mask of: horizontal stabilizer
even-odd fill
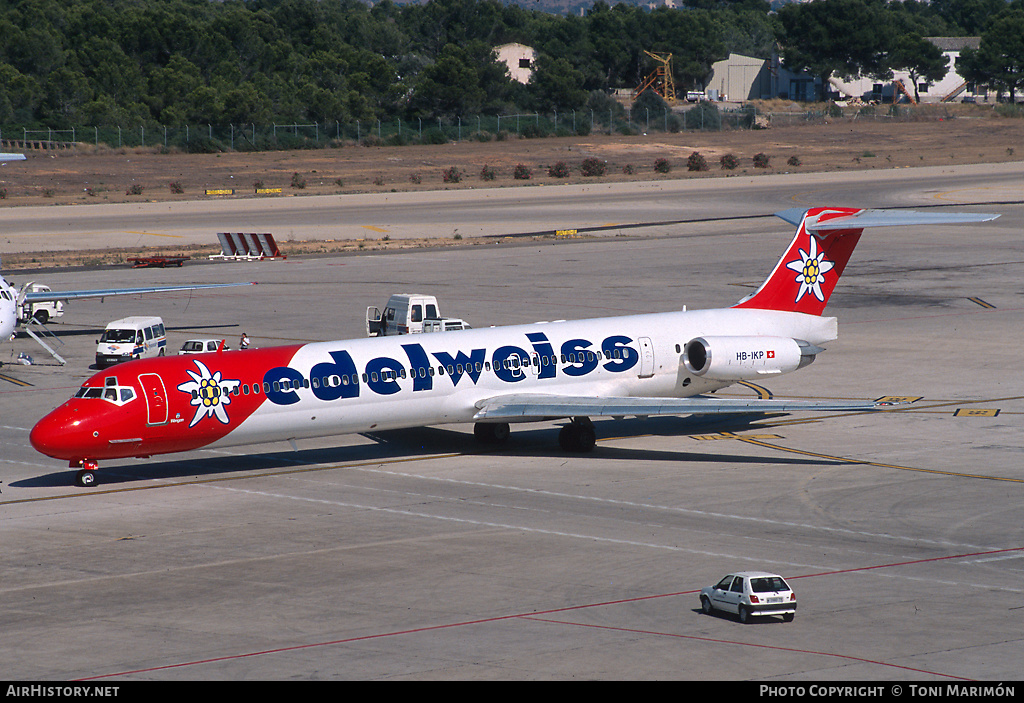
[[[529,421],[579,416],[604,417],[762,413],[807,411],[818,412],[851,412],[875,410],[882,406],[873,402],[845,401],[824,401],[736,399],[725,399],[703,396],[680,398],[652,398],[630,397],[606,398],[524,394],[517,394],[486,399],[477,403],[478,411],[474,417],[474,421]]]
[[[998,218],[999,214],[926,212],[894,209],[864,209],[848,215],[833,216],[824,221],[808,221],[805,228],[810,232],[846,229],[858,229],[870,227],[949,224],[960,224],[990,221]],[[793,208],[775,213],[780,218],[794,225],[799,225],[808,211],[800,208]]]

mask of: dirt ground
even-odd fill
[[[287,197],[334,194],[492,187],[523,187],[535,184],[662,180],[686,178],[710,178],[769,173],[878,169],[1014,161],[1024,158],[1024,120],[994,116],[989,108],[980,107],[951,117],[948,110],[921,113],[914,121],[844,119],[756,130],[662,133],[634,136],[602,135],[481,142],[470,141],[430,146],[369,147],[356,145],[300,151],[195,155],[155,149],[117,150],[87,146],[56,152],[26,151],[27,161],[0,165],[0,208],[223,198]],[[49,263],[47,254],[5,255],[4,268],[75,263],[73,256]],[[605,176],[583,176],[579,165],[591,156],[607,163]],[[707,161],[707,171],[688,171],[687,160],[696,151]],[[561,162],[568,167],[569,175],[561,179],[548,174],[550,167]],[[721,168],[720,157],[732,153],[739,163],[733,171]],[[757,153],[769,156],[768,168],[755,168],[753,158]],[[520,163],[530,171],[530,179],[514,179],[514,171]],[[667,174],[654,169],[657,160],[666,159],[671,169]],[[153,253],[150,249],[118,253],[121,261],[132,255]],[[461,175],[458,183],[444,177],[453,167]],[[302,243],[288,242],[293,253],[302,253]],[[493,170],[493,180],[482,177],[484,168]],[[235,191],[231,194],[207,194],[208,190]],[[272,191],[257,194],[257,186]]]

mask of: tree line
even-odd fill
[[[494,115],[526,111],[552,112],[589,106],[605,109],[609,90],[634,87],[655,68],[645,51],[672,54],[676,87],[702,87],[713,63],[733,52],[766,58],[779,42],[788,67],[824,75],[828,72],[881,74],[896,67],[928,68],[928,49],[917,41],[924,36],[982,34],[982,47],[971,60],[972,76],[1014,85],[1022,68],[1006,61],[1000,45],[1016,25],[999,18],[1024,22],[1024,0],[903,0],[829,0],[785,5],[776,13],[764,0],[691,0],[680,9],[642,7],[597,1],[581,14],[557,15],[494,0],[433,0],[419,5],[347,0],[0,0],[0,125],[145,125],[368,122],[394,114],[410,120],[474,114]],[[525,85],[514,82],[491,50],[514,41],[537,50],[532,81]],[[998,33],[989,26],[1002,20]]]

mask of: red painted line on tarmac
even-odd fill
[[[698,636],[611,626],[580,623],[525,616],[522,618],[542,622],[616,631],[620,632],[651,635],[699,641],[718,644],[725,644],[766,649],[775,651],[822,656],[842,659],[846,661],[858,662],[910,671],[918,673],[962,680],[973,680],[967,678],[949,674],[854,656],[820,651],[721,639]]]
[[[528,613],[521,613],[394,631],[243,653],[85,677],[76,681],[87,681],[149,673],[266,655],[352,643],[520,619],[613,630],[618,631],[753,647],[805,654],[816,654],[824,656],[958,679],[963,677],[920,669],[847,655],[693,636],[665,632],[582,624],[548,619],[542,617],[561,613],[699,593],[700,588],[682,591],[650,595],[550,609]],[[820,572],[795,576],[786,576],[787,580],[820,577],[948,560],[1024,551],[1024,547],[1017,547],[960,554]]]

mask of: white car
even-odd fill
[[[216,352],[221,344],[224,340],[218,339],[190,339],[183,344],[179,352],[179,355],[195,354],[211,352]],[[224,349],[226,352],[229,348],[225,343]]]
[[[764,572],[739,572],[727,575],[714,586],[702,588],[700,598],[702,611],[707,615],[716,610],[737,614],[741,622],[748,623],[754,616],[781,615],[786,622],[790,622],[794,619],[797,603],[795,594],[784,579],[780,575]]]

